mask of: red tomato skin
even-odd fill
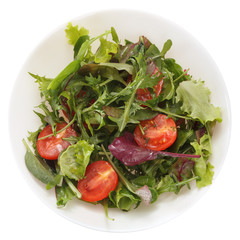
[[[102,200],[107,197],[108,197],[109,193],[115,189],[118,184],[118,175],[109,163],[105,161],[96,161],[87,166],[84,178],[79,180],[77,187],[77,188],[82,195],[82,200],[89,202],[94,202]]]
[[[158,84],[154,86],[154,90],[157,98],[159,96],[162,90],[163,84],[163,79],[161,79],[158,83]],[[156,66],[151,76],[155,75],[155,73],[158,78],[161,74],[161,73],[157,67]]]
[[[160,151],[164,150],[171,146],[175,141],[177,137],[177,130],[175,122],[171,118],[167,118],[167,116],[163,114],[158,114],[157,116],[152,119],[148,120],[141,121],[140,124],[144,132],[144,136],[139,126],[136,127],[134,133],[134,138],[137,144],[141,147],[153,150]]]
[[[77,134],[75,130],[70,126],[55,136],[52,136],[41,140],[37,140],[37,150],[41,157],[48,160],[56,160],[61,152],[67,148],[70,144],[68,141],[62,140],[62,138],[66,138],[72,136],[77,136]],[[47,125],[40,133],[38,137],[38,139],[39,139],[50,134],[52,134],[52,129],[51,125]],[[58,131],[65,127],[68,124],[64,123],[57,123],[56,131]]]

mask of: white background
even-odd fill
[[[240,14],[237,0],[220,1],[210,0],[206,1],[168,0],[163,1],[143,0],[134,1],[126,0],[117,1],[99,0],[83,1],[67,0],[63,1],[51,0],[32,1],[28,0],[2,1],[0,3],[0,76],[1,86],[0,90],[1,118],[0,146],[1,150],[0,167],[0,239],[79,239],[83,238],[108,239],[112,238],[116,240],[124,238],[131,239],[145,239],[151,237],[161,239],[240,239],[239,227],[240,205],[240,186],[239,181],[240,177],[239,138],[239,122],[238,117],[240,98],[239,88],[240,50]],[[79,226],[59,216],[43,204],[31,191],[18,169],[12,154],[8,136],[8,106],[13,85],[18,73],[28,56],[37,45],[56,28],[83,14],[103,9],[114,9],[112,8],[136,9],[154,13],[173,21],[179,24],[199,40],[206,48],[217,64],[225,80],[230,97],[232,108],[232,135],[228,153],[222,169],[216,180],[204,197],[185,213],[173,220],[161,226],[139,232],[127,233],[114,233],[100,232]]]

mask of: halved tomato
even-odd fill
[[[85,178],[79,180],[77,187],[79,191],[82,195],[82,200],[89,201],[87,202],[92,202],[99,201],[107,197],[108,197],[109,193],[115,189],[118,183],[118,176],[117,174],[111,165],[106,161],[96,161],[87,166],[85,174]]]
[[[57,136],[51,136],[40,140],[40,138],[47,136],[53,133],[51,125],[47,125],[40,133],[38,137],[37,144],[37,149],[40,156],[48,160],[56,160],[61,152],[67,148],[70,144],[69,142],[62,139],[63,138],[67,138],[71,136],[77,136],[77,134],[75,130],[70,126],[56,135]],[[67,123],[57,123],[56,131],[58,131],[65,127],[66,127]]]
[[[136,142],[140,147],[147,148],[153,150],[159,151],[164,150],[171,146],[175,141],[177,137],[177,130],[176,125],[172,118],[168,118],[166,115],[162,114],[158,114],[157,116],[151,119],[142,121],[140,123],[142,129],[141,130],[139,124],[135,129],[134,134],[134,138]]]

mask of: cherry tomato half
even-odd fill
[[[81,179],[78,183],[77,188],[82,195],[82,200],[89,201],[87,202],[92,202],[99,201],[107,197],[108,197],[109,193],[115,189],[118,183],[118,175],[109,163],[105,161],[96,161],[87,166],[85,174],[85,178]]]
[[[177,134],[177,130],[175,122],[170,118],[163,114],[158,114],[157,116],[152,119],[148,120],[141,121],[140,124],[144,134],[142,132],[139,126],[136,127],[134,133],[134,138],[136,142],[140,147],[147,148],[153,150],[159,151],[164,150],[171,146],[174,142],[176,140]]]
[[[51,160],[56,160],[61,152],[67,148],[70,144],[68,141],[62,140],[62,138],[66,138],[72,136],[77,136],[77,134],[75,130],[70,126],[55,136],[48,137],[44,139],[40,140],[37,140],[37,149],[40,156],[46,159]],[[40,133],[38,137],[38,139],[44,137],[53,133],[51,125],[47,125]],[[65,127],[68,124],[64,123],[57,123],[56,131],[58,131]]]

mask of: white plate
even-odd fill
[[[194,184],[191,191],[185,188],[177,195],[171,193],[161,195],[155,204],[148,206],[142,205],[138,208],[129,212],[123,212],[116,209],[109,209],[109,216],[114,218],[115,221],[107,220],[105,216],[103,206],[88,204],[78,200],[71,201],[65,208],[61,209],[57,208],[56,203],[55,194],[53,190],[47,191],[44,186],[30,174],[26,168],[24,161],[25,148],[22,143],[22,139],[26,137],[28,131],[35,131],[40,124],[39,120],[33,112],[34,107],[40,103],[40,98],[37,86],[27,72],[38,74],[41,76],[54,77],[72,60],[73,56],[72,46],[68,45],[64,30],[68,23],[55,31],[41,43],[33,52],[24,65],[15,83],[11,99],[9,120],[10,130],[10,135],[17,164],[24,177],[34,193],[52,210],[72,221],[83,226],[98,230],[116,232],[127,232],[145,229],[159,225],[166,222],[182,213],[188,209],[206,192],[209,187],[198,190]],[[190,74],[197,79],[201,78],[212,91],[211,100],[213,104],[221,107],[223,120],[221,124],[217,124],[213,138],[213,153],[210,160],[215,167],[214,181],[219,172],[225,159],[229,141],[231,121],[230,107],[228,97],[223,79],[216,65],[210,56],[199,42],[183,29],[177,25],[169,21],[158,16],[143,12],[120,10],[114,10],[95,13],[75,19],[71,22],[89,29],[91,36],[96,36],[113,26],[116,30],[122,42],[126,39],[136,42],[139,36],[143,35],[149,38],[151,42],[156,44],[160,49],[165,41],[170,38],[173,42],[173,46],[167,56],[175,58],[179,64],[186,68],[190,68]]]

